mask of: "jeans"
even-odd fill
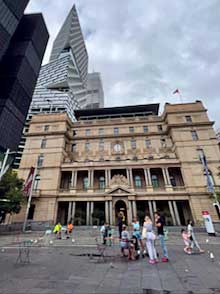
[[[168,253],[164,238],[164,235],[158,235],[160,241],[160,245],[163,251],[163,256],[167,258],[168,258]]]
[[[146,244],[146,245],[148,252],[150,260],[157,259],[157,256],[156,251],[154,245],[154,240],[150,239],[147,239]]]

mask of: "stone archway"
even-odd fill
[[[125,201],[121,200],[117,200],[115,204],[115,224],[119,223],[118,222],[118,216],[119,212],[123,212],[123,213],[125,217],[125,221],[126,225],[128,223],[127,216],[127,206]]]

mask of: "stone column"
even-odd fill
[[[105,170],[105,187],[108,188],[109,186],[109,181],[108,174],[108,170]]]
[[[149,183],[147,171],[148,170],[144,169],[144,173],[146,186],[149,186]]]
[[[71,217],[74,224],[75,212],[76,203],[74,200],[72,203],[72,210]]]
[[[152,183],[150,169],[148,168],[146,169],[148,176],[148,177],[149,183],[148,181],[149,186],[152,186]]]
[[[93,225],[93,217],[92,214],[93,216],[94,207],[94,203],[95,202],[91,201],[90,206],[90,225]]]
[[[110,225],[113,225],[113,212],[112,201],[109,201],[109,211]]]
[[[69,202],[68,211],[68,215],[67,222],[69,222],[71,218],[72,206],[72,202]]]
[[[128,183],[129,188],[131,185],[130,178],[130,174],[128,169],[126,169],[126,175]]]
[[[133,178],[132,169],[129,169],[130,181],[131,188],[134,188],[134,183]]]
[[[106,199],[105,204],[105,222],[109,223],[109,209],[108,202]]]
[[[173,204],[174,212],[177,224],[178,225],[180,226],[181,224],[179,214],[177,207],[176,201],[173,201]]]
[[[152,205],[152,201],[150,199],[148,202],[149,210],[149,212],[152,222],[154,222],[154,217]]]
[[[165,185],[167,186],[168,185],[168,181],[167,177],[166,170],[165,168],[162,168],[162,171]]]
[[[132,205],[131,200],[128,200],[128,224],[129,226],[132,222],[133,217],[132,212]]]
[[[172,203],[172,201],[168,201],[169,208],[173,223],[173,225],[176,225],[176,221],[173,208]]]
[[[93,189],[94,185],[94,170],[91,170],[90,173],[90,188]]]
[[[168,168],[165,168],[165,170],[167,177],[167,181],[169,186],[173,186],[171,184],[170,177],[169,173]]]
[[[90,190],[91,187],[91,170],[88,170],[88,184]]]
[[[78,173],[76,169],[75,173],[74,182],[74,187],[76,190],[77,186],[77,173]]]
[[[132,202],[133,214],[133,218],[137,217],[137,213],[136,202],[134,199]]]
[[[108,170],[108,182],[110,188],[111,178],[111,170]]]
[[[71,188],[74,187],[75,171],[72,171],[71,180]]]
[[[90,203],[91,202],[87,201],[86,217],[86,225],[88,226],[89,225],[90,215]]]
[[[152,201],[153,207],[153,212],[156,212],[157,211],[156,202],[155,200]]]

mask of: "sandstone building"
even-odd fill
[[[201,101],[197,101],[193,103],[177,104],[166,103],[162,115],[158,114],[159,104],[154,104],[108,108],[76,110],[75,114],[77,121],[73,123],[65,113],[55,114],[41,114],[33,116],[19,170],[19,176],[26,179],[31,166],[38,166],[29,218],[37,222],[50,222],[54,223],[59,220],[64,224],[71,218],[76,225],[97,224],[105,220],[112,224],[116,224],[118,211],[123,211],[129,224],[136,214],[142,219],[147,212],[152,216],[155,210],[161,211],[165,216],[167,225],[185,225],[187,220],[192,218],[197,223],[202,221],[202,210],[209,210],[213,219],[218,221],[218,215],[213,203],[212,195],[207,191],[207,180],[204,172],[204,168],[199,158],[199,152],[203,151],[206,156],[210,175],[216,189],[219,189],[220,171],[220,154],[213,126]],[[25,208],[18,215],[14,217],[14,221],[23,221]]]

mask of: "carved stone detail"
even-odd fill
[[[123,175],[117,174],[118,175],[114,175],[110,182],[110,186],[124,186],[128,187],[128,182],[127,178]]]

